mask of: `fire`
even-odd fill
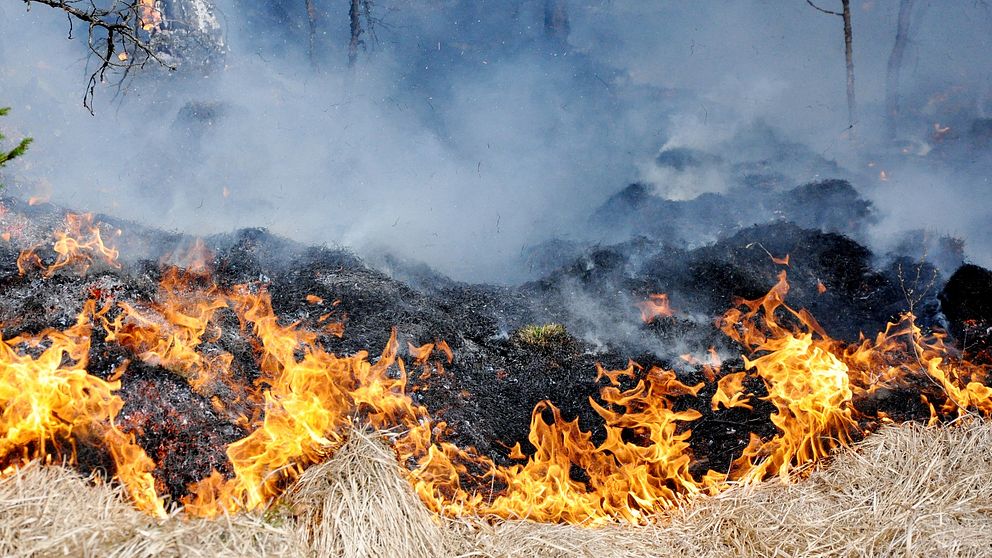
[[[715,411],[722,407],[728,409],[736,407],[742,407],[748,409],[752,408],[749,402],[750,397],[745,393],[743,383],[746,377],[746,372],[735,372],[727,375],[721,378],[717,384],[717,390],[711,400],[711,407]]]
[[[214,256],[206,246],[202,239],[197,238],[190,241],[184,242],[177,248],[164,254],[159,260],[159,266],[164,269],[176,271],[180,269],[185,271],[189,276],[198,276],[207,280],[213,269],[213,262]]]
[[[32,459],[73,461],[75,454],[75,440],[91,443],[103,443],[117,466],[117,476],[140,508],[164,516],[163,504],[156,494],[151,471],[155,464],[134,441],[133,437],[122,432],[113,423],[124,402],[114,394],[120,387],[119,381],[105,381],[87,373],[86,368],[93,318],[101,316],[108,308],[96,309],[95,301],[89,300],[83,309],[75,325],[64,331],[46,330],[36,335],[23,335],[0,342],[0,465],[9,469]]]
[[[780,265],[789,266],[790,259],[790,255],[786,254],[784,257],[780,258],[771,255],[771,259],[774,264]]]
[[[516,463],[500,466],[475,451],[447,443],[448,428],[409,396],[407,379],[411,369],[422,368],[421,378],[442,373],[458,356],[443,340],[402,347],[394,330],[377,360],[364,351],[345,357],[328,352],[320,340],[325,331],[280,321],[264,284],[218,286],[209,276],[211,256],[201,244],[194,244],[195,257],[169,257],[157,294],[149,301],[86,302],[73,327],[0,341],[0,468],[16,467],[29,459],[72,460],[78,443],[105,447],[116,465],[116,475],[139,508],[162,515],[170,503],[155,489],[155,461],[114,423],[124,403],[117,394],[128,367],[120,367],[114,380],[102,380],[86,372],[90,338],[97,334],[129,350],[136,358],[168,369],[206,397],[222,386],[235,395],[218,408],[250,433],[226,447],[232,474],[216,471],[192,485],[182,504],[190,515],[213,516],[266,506],[307,467],[330,456],[357,422],[386,431],[414,490],[432,511],[450,515],[468,514],[587,524],[620,520],[648,524],[663,511],[738,484],[788,477],[863,436],[889,416],[859,404],[886,390],[914,389],[934,421],[974,413],[992,416],[992,394],[986,367],[963,361],[937,336],[925,337],[910,313],[874,337],[850,345],[832,339],[808,312],[784,304],[790,288],[785,271],[764,298],[737,301],[718,321],[719,329],[743,348],[743,367],[724,364],[711,348],[705,363],[688,356],[686,362],[700,371],[692,383],[674,371],[632,363],[622,370],[597,369],[600,393],[588,402],[603,421],[598,438],[566,419],[552,401],[541,402],[532,412],[527,452],[518,443],[509,454]],[[692,432],[707,412],[754,412],[770,408],[768,435],[751,434],[746,446],[717,470],[697,471]],[[47,276],[68,265],[86,269],[94,258],[116,263],[116,252],[103,244],[92,218],[78,217],[54,242],[55,263],[41,267]],[[252,342],[259,378],[248,383],[234,371],[232,354],[203,347],[222,336],[224,316],[237,321],[242,336]],[[641,307],[645,321],[672,315],[666,294],[652,295]],[[307,302],[320,308],[324,300],[309,294]],[[191,268],[175,268],[175,261],[185,261]]]
[[[65,218],[66,230],[54,232],[55,241],[52,247],[55,257],[53,262],[46,265],[37,253],[38,246],[21,252],[17,260],[17,266],[22,277],[32,268],[42,269],[45,278],[51,277],[59,270],[66,267],[73,267],[84,274],[95,261],[101,261],[110,267],[119,269],[121,265],[117,261],[119,253],[113,246],[105,244],[99,225],[94,224],[91,212],[85,214],[67,214]]]
[[[644,323],[650,323],[661,317],[669,317],[673,316],[673,311],[670,305],[669,297],[665,292],[658,294],[651,294],[648,299],[637,303],[636,306],[641,310],[641,318]]]
[[[227,306],[226,300],[213,287],[200,291],[188,289],[189,276],[185,276],[175,267],[165,274],[160,288],[161,302],[149,304],[147,308],[139,308],[124,302],[118,303],[122,311],[113,322],[104,320],[107,341],[117,343],[131,350],[145,362],[167,368],[185,378],[195,390],[201,393],[214,381],[225,380],[232,386],[237,385],[230,378],[230,365],[234,357],[228,353],[205,355],[195,349],[203,342],[216,340],[220,334],[219,328],[210,325],[216,311]]]
[[[161,29],[163,22],[163,17],[159,0],[139,0],[138,7],[138,19],[143,30],[148,32],[157,31]]]

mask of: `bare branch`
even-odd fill
[[[367,44],[362,35],[367,34],[372,40],[374,45],[378,43],[378,38],[376,34],[376,27],[382,23],[374,14],[374,0],[350,0],[349,5],[350,38],[348,52],[348,59],[349,67],[354,67],[357,60],[359,47],[364,51],[367,49]]]
[[[812,0],[806,0],[806,3],[817,10],[823,13],[831,15],[843,17],[843,13],[828,10],[821,8],[813,3]]]
[[[108,71],[121,71],[121,80],[125,79],[135,67],[143,67],[150,59],[170,69],[175,69],[165,62],[143,37],[142,33],[148,33],[147,24],[141,16],[149,9],[140,0],[114,1],[109,8],[100,8],[91,0],[23,0],[27,5],[42,4],[65,12],[69,21],[69,39],[73,36],[73,19],[87,24],[87,47],[98,60],[97,68],[91,73],[84,91],[83,106],[93,114],[93,99],[97,82],[105,82]]]

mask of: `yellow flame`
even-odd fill
[[[21,252],[17,260],[17,266],[21,276],[25,275],[32,269],[41,269],[44,277],[49,278],[62,268],[72,267],[84,274],[95,261],[101,261],[111,268],[121,268],[117,260],[119,253],[112,245],[105,244],[99,225],[94,223],[94,216],[90,213],[84,214],[67,214],[65,218],[65,230],[54,231],[55,241],[51,248],[55,255],[55,260],[46,266],[37,252],[38,246]]]
[[[116,464],[116,474],[139,508],[163,515],[165,506],[154,488],[154,461],[113,423],[122,406],[118,381],[103,381],[85,372],[93,321],[98,321],[107,339],[131,350],[139,358],[171,370],[203,394],[218,380],[239,391],[237,401],[223,406],[251,433],[226,447],[234,475],[214,473],[194,484],[184,502],[188,514],[207,516],[259,508],[274,499],[304,468],[331,455],[356,420],[393,432],[393,446],[414,490],[432,511],[454,515],[468,513],[544,521],[594,524],[615,520],[643,523],[701,493],[715,494],[731,485],[783,477],[864,435],[874,422],[891,420],[888,416],[863,417],[853,403],[882,389],[912,386],[922,379],[940,388],[940,400],[928,401],[933,419],[971,413],[992,414],[992,396],[987,367],[958,359],[939,336],[925,338],[910,314],[878,335],[849,345],[831,338],[808,312],[784,305],[789,288],[785,271],[764,298],[738,301],[718,322],[721,330],[744,348],[744,370],[726,370],[712,349],[706,363],[687,357],[689,363],[702,367],[702,381],[689,385],[670,369],[644,368],[632,362],[623,370],[596,369],[602,388],[588,403],[603,420],[602,435],[596,439],[547,400],[537,405],[531,416],[528,454],[517,444],[510,453],[514,465],[497,465],[471,448],[460,448],[446,441],[448,429],[408,396],[407,371],[395,330],[374,363],[364,351],[346,357],[329,353],[319,342],[322,331],[279,322],[266,289],[257,285],[217,286],[206,273],[167,270],[155,301],[117,303],[116,318],[107,317],[111,307],[88,300],[73,327],[0,341],[0,470],[33,458],[72,460],[75,440],[107,446]],[[707,410],[755,409],[759,400],[775,409],[768,417],[776,432],[764,438],[754,435],[726,471],[693,472],[692,428]],[[218,314],[232,312],[253,344],[261,379],[241,387],[231,374],[232,355],[223,352],[203,353],[203,344],[220,336]],[[77,235],[56,235],[56,262],[62,267],[117,253],[103,245],[91,221],[83,219]],[[442,371],[456,356],[446,342],[406,346],[411,366],[424,368],[423,377]],[[765,388],[760,397],[747,389],[757,383]]]

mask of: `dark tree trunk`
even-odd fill
[[[844,28],[845,56],[847,77],[847,97],[850,137],[854,137],[853,129],[856,121],[856,109],[853,54],[853,37],[852,22],[850,6],[850,0],[841,0],[842,6],[842,11],[838,12],[825,9],[819,6],[812,0],[806,0],[807,4],[819,11],[825,14],[842,17]]]
[[[313,0],[305,0],[305,4],[309,27],[309,41],[308,54],[312,67],[317,68],[316,49],[317,19],[317,15]]]
[[[853,128],[856,118],[856,106],[854,82],[853,44],[853,38],[850,5],[850,0],[842,0],[844,28],[845,49],[845,53],[847,76],[847,97],[849,117],[849,123]]]
[[[348,51],[348,59],[349,67],[353,67],[357,60],[359,46],[363,43],[361,37],[363,31],[361,19],[362,11],[361,0],[351,0],[349,9],[350,31],[350,39]]]
[[[910,17],[914,0],[901,0],[897,23],[897,31],[894,45],[887,64],[885,109],[886,113],[887,136],[890,141],[895,139],[898,131],[899,103],[899,86],[900,76],[905,50],[909,37]]]

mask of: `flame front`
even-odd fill
[[[717,322],[721,330],[744,349],[744,369],[726,369],[712,349],[708,364],[699,363],[701,381],[689,385],[673,371],[630,364],[625,370],[596,370],[602,389],[589,403],[604,423],[598,438],[566,419],[552,402],[544,401],[533,410],[528,440],[534,451],[526,455],[518,444],[510,454],[516,464],[500,466],[471,448],[459,448],[445,440],[448,429],[407,394],[407,370],[395,330],[374,364],[366,352],[340,357],[326,350],[319,339],[327,330],[280,323],[264,285],[240,285],[222,289],[210,279],[204,248],[197,244],[191,270],[167,269],[155,300],[101,304],[89,299],[72,327],[2,340],[0,351],[0,466],[15,467],[29,459],[73,460],[76,442],[102,444],[114,459],[117,477],[140,508],[161,515],[167,506],[154,487],[155,462],[113,422],[122,407],[119,380],[105,381],[85,372],[92,328],[146,362],[167,368],[208,399],[223,386],[233,396],[214,405],[250,433],[227,447],[232,473],[215,472],[193,485],[183,503],[188,513],[207,517],[265,506],[310,465],[329,457],[357,421],[386,431],[415,491],[430,509],[448,515],[471,514],[587,524],[616,520],[644,523],[700,494],[715,494],[735,484],[782,478],[865,435],[874,425],[891,420],[884,412],[860,412],[858,404],[885,390],[910,387],[925,382],[937,388],[918,395],[935,420],[971,413],[992,414],[992,396],[986,367],[958,359],[939,337],[925,338],[910,314],[872,339],[849,345],[831,339],[811,315],[783,304],[789,288],[784,271],[766,297],[738,303]],[[752,435],[741,452],[721,471],[694,469],[693,431],[707,410],[755,411],[770,407],[771,436]],[[104,245],[91,218],[72,221],[66,232],[56,236],[53,261],[46,266],[34,250],[22,255],[24,273],[38,272],[47,277],[70,270],[84,271],[95,261],[117,253]],[[247,383],[237,378],[230,353],[203,350],[204,343],[221,336],[220,315],[236,315],[243,336],[252,340],[260,378]],[[442,373],[456,355],[443,340],[404,348],[412,366],[424,368],[421,377]],[[649,299],[651,318],[672,314],[665,296]],[[320,307],[325,301],[313,295],[306,301]]]
[[[151,472],[155,464],[135,442],[132,436],[125,434],[115,426],[114,421],[124,402],[114,394],[120,387],[119,381],[104,381],[86,372],[93,318],[105,312],[106,308],[97,311],[95,301],[89,300],[79,315],[77,323],[66,331],[46,330],[31,336],[23,335],[0,342],[0,463],[8,470],[32,459],[72,461],[75,457],[75,440],[98,440],[107,448],[117,467],[118,478],[126,487],[138,506],[157,515],[165,515],[163,503],[156,493]]]

